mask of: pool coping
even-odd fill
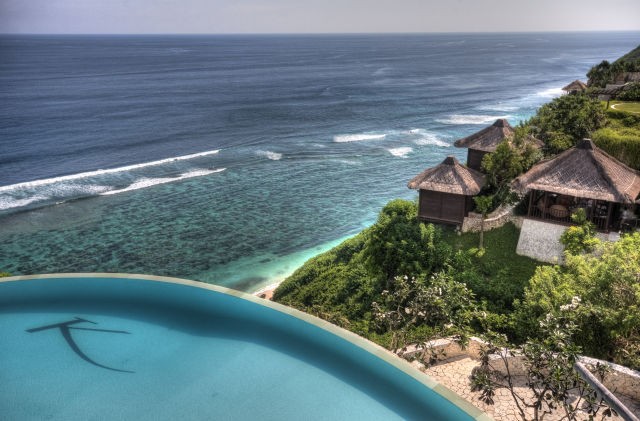
[[[0,283],[42,279],[71,278],[110,278],[137,279],[176,284],[209,290],[252,302],[299,319],[331,333],[374,355],[413,378],[461,409],[474,419],[480,421],[490,421],[491,417],[451,390],[447,388],[413,366],[408,362],[379,345],[354,333],[330,323],[324,320],[301,311],[272,301],[263,299],[247,293],[221,286],[180,278],[141,274],[115,273],[55,273],[46,274],[15,276],[0,278]]]

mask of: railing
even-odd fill
[[[626,421],[640,421],[614,394],[609,391],[581,362],[577,362],[573,365],[575,370],[596,392],[618,415]]]
[[[572,225],[571,215],[569,210],[556,209],[537,207],[532,207],[529,216],[537,219],[553,221],[554,222],[568,225]]]
[[[540,206],[534,206],[530,208],[528,216],[537,219],[567,225],[572,225],[574,224],[570,216],[582,207],[579,206],[567,207],[560,205],[552,205],[547,208]],[[584,209],[588,220],[593,223],[598,231],[607,232],[613,230],[617,230],[622,227],[619,221],[612,221],[613,223],[608,226],[607,221],[607,214],[598,213],[589,208],[581,208]]]

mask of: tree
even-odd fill
[[[538,324],[550,313],[558,312],[576,297],[580,297],[581,305],[565,315],[578,327],[572,332],[575,343],[580,346],[587,355],[612,361],[636,369],[640,368],[640,231],[632,234],[624,235],[616,243],[604,242],[596,246],[592,254],[565,254],[565,266],[547,266],[538,268],[525,291],[523,301],[516,303],[516,310],[512,317],[516,338],[522,340],[527,337],[540,338],[543,332]]]
[[[492,195],[494,208],[504,204],[513,202],[517,199],[512,192],[510,186],[511,182],[518,176],[527,171],[537,162],[542,158],[542,153],[535,147],[530,138],[528,127],[522,126],[517,126],[513,138],[506,139],[498,145],[495,152],[484,155],[482,162],[482,168],[487,178],[487,182],[484,189],[484,192]]]
[[[623,101],[640,101],[640,82],[632,83],[630,87],[626,89],[621,93],[616,98]]]
[[[479,249],[482,250],[484,241],[484,229],[485,221],[492,207],[493,201],[493,196],[476,196],[473,198],[476,206],[476,210],[482,215],[481,224],[480,234],[479,239]]]
[[[577,327],[564,316],[580,304],[576,300],[571,305],[565,307],[560,313],[549,313],[541,323],[543,334],[541,338],[528,341],[518,353],[511,349],[503,336],[494,334],[487,335],[488,342],[481,352],[481,365],[473,370],[471,378],[472,391],[481,391],[480,399],[487,404],[494,404],[493,398],[497,389],[506,389],[512,398],[522,420],[542,420],[546,415],[560,411],[565,415],[560,419],[577,419],[578,415],[586,414],[590,420],[603,408],[603,416],[610,416],[613,412],[573,368],[581,349],[571,340]],[[513,358],[522,358],[524,362],[524,387],[517,387],[518,378],[513,371],[512,362]],[[601,370],[600,375],[604,376],[605,370]],[[500,371],[499,365],[505,368]],[[496,356],[497,360],[490,358]]]
[[[430,334],[428,338],[435,336],[445,336],[453,334],[464,335],[469,329],[469,325],[476,310],[474,295],[464,284],[454,280],[448,275],[441,272],[432,276],[428,279],[405,276],[397,276],[390,282],[389,289],[382,292],[380,300],[372,303],[372,312],[376,326],[382,332],[390,332],[392,336],[389,348],[394,352],[402,351],[411,340],[410,332],[416,328],[422,326],[427,327]],[[428,341],[423,336],[419,342],[424,344]]]
[[[587,74],[589,87],[597,87],[604,88],[613,78],[612,72],[611,65],[607,60],[603,60],[602,62],[595,66],[591,67]]]
[[[450,247],[441,240],[441,230],[432,224],[424,224],[417,219],[417,207],[416,203],[403,200],[393,200],[386,205],[380,213],[377,221],[370,229],[362,254],[373,277],[380,273],[388,282],[396,276],[406,274],[429,273],[439,271],[447,261],[451,253]]]
[[[591,133],[605,125],[606,119],[604,111],[598,100],[591,98],[584,94],[563,95],[542,106],[528,124],[534,127],[540,139],[546,142],[549,149],[554,153],[560,152],[576,143],[583,138],[590,137]]]
[[[585,209],[580,208],[573,214],[571,216],[572,221],[577,225],[568,227],[559,239],[561,244],[564,246],[566,253],[574,254],[587,253],[593,251],[600,241],[596,238],[596,232],[595,225],[587,220]]]

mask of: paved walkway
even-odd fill
[[[465,399],[491,416],[498,421],[505,421],[520,420],[521,417],[510,393],[507,389],[500,389],[496,391],[493,405],[486,405],[478,399],[480,392],[471,392],[469,382],[470,376],[473,368],[479,365],[479,361],[466,357],[452,358],[452,359],[422,370],[440,383],[454,391]],[[617,397],[640,418],[640,402],[635,402],[619,394]],[[516,390],[523,395],[529,392],[524,382],[524,378],[516,379]],[[545,421],[554,421],[562,419],[560,410],[553,414],[544,417]],[[621,420],[621,417],[612,417],[607,420]],[[528,412],[528,419],[532,418],[533,411]],[[602,409],[596,418],[601,420]],[[578,419],[589,419],[586,415]]]

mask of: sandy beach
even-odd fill
[[[280,282],[273,283],[264,287],[257,291],[252,294],[255,295],[255,296],[269,300],[272,300],[275,289],[282,283],[282,281],[278,281]]]

